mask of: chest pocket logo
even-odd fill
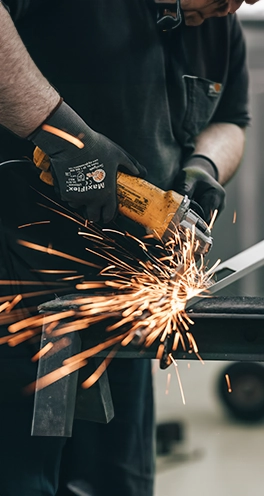
[[[223,92],[223,84],[195,76],[184,75],[183,80],[185,99],[185,106],[186,110],[183,125],[184,129],[192,136],[197,136],[209,123],[217,107]]]

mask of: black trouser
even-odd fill
[[[92,496],[151,496],[153,492],[154,453],[153,448],[153,400],[150,361],[144,359],[132,360],[115,359],[109,366],[108,371],[115,412],[115,417],[108,425],[78,420],[74,422],[72,438],[31,437],[30,433],[32,417],[32,404],[14,403],[0,405],[0,496],[69,496],[74,494]],[[74,491],[74,486],[79,488]]]

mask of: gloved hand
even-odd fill
[[[197,202],[204,212],[204,220],[209,224],[213,213],[217,209],[219,214],[222,211],[225,205],[225,191],[218,181],[218,171],[214,163],[208,158],[202,155],[192,155],[185,163],[175,183],[175,190],[182,195],[187,195],[189,199]]]
[[[110,222],[115,216],[117,209],[116,179],[118,167],[121,166],[122,170],[132,175],[145,177],[147,171],[137,161],[120,147],[109,139],[91,129],[80,117],[75,111],[63,101],[50,117],[28,138],[49,156],[51,164],[51,171],[61,199],[67,202],[73,208],[83,207],[82,212],[88,220],[96,222],[100,220],[106,223]]]

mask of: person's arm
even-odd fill
[[[1,70],[0,87],[0,124],[12,131],[20,137],[26,137],[36,129],[48,116],[56,106],[60,100],[60,96],[38,69],[32,60],[16,30],[12,20],[4,6],[0,2],[0,66]]]
[[[0,2],[0,124],[21,137],[29,139],[49,156],[51,164],[51,169],[60,198],[68,203],[74,209],[81,208],[83,216],[90,221],[102,221],[108,224],[114,217],[117,210],[117,187],[116,180],[118,167],[123,166],[128,174],[135,175],[145,175],[145,169],[132,157],[119,146],[89,127],[72,108],[67,105],[38,69],[31,58],[17,32],[12,20],[7,11]]]
[[[192,155],[188,157],[182,165],[182,170],[175,185],[176,192],[187,195],[201,205],[205,213],[205,218],[208,222],[214,210],[222,211],[225,205],[225,191],[223,187],[234,174],[240,163],[244,148],[245,133],[244,129],[250,124],[248,82],[249,76],[246,57],[246,46],[243,32],[236,16],[228,16],[229,33],[230,37],[229,41],[230,51],[227,61],[227,77],[224,83],[224,90],[210,122],[205,125],[204,129],[195,139],[195,148]]]
[[[233,176],[238,168],[243,155],[245,139],[245,133],[244,129],[235,124],[229,123],[212,123],[198,135],[195,141],[195,150],[185,163],[178,179],[178,192],[186,195],[196,201],[202,208],[204,212],[204,218],[209,223],[214,210],[221,212],[225,205],[225,191],[223,187]]]
[[[216,166],[218,171],[218,180],[221,185],[225,185],[233,176],[239,167],[244,152],[245,136],[245,130],[235,124],[227,123],[213,123],[199,135],[196,140],[196,144],[194,154],[199,154],[210,158]]]

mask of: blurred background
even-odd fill
[[[157,461],[156,496],[224,496],[248,496],[263,494],[264,476],[264,364],[249,364],[205,361],[203,365],[199,360],[183,361],[178,361],[178,370],[181,378],[184,394],[183,400],[173,365],[165,370],[160,370],[157,362],[153,360],[153,371],[156,399],[157,433]],[[245,5],[238,10],[243,27],[247,44],[248,62],[250,73],[250,90],[252,123],[247,132],[246,148],[243,161],[237,174],[227,186],[227,207],[216,222],[213,231],[214,245],[209,255],[209,267],[219,258],[224,261],[264,239],[264,159],[264,1],[261,0],[253,6]],[[225,296],[264,296],[264,268],[260,268],[218,293]],[[229,404],[227,388],[223,393],[224,376],[231,370],[235,371],[239,385],[239,393],[235,399],[236,411]],[[253,410],[245,416],[245,409],[250,403]],[[234,212],[237,216],[234,224]]]

